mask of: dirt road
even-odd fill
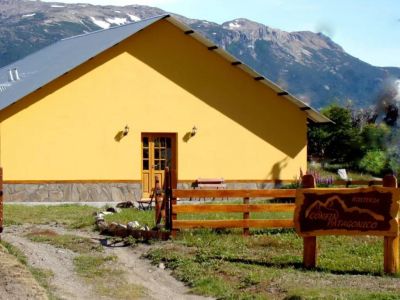
[[[38,300],[47,299],[46,292],[43,288],[39,286],[25,266],[20,263],[13,255],[10,255],[6,249],[0,245],[0,299],[4,300],[15,299],[13,300],[32,299],[36,299]]]
[[[9,243],[20,249],[27,256],[29,265],[39,268],[49,270],[54,274],[50,283],[53,288],[55,296],[61,299],[113,299],[115,298],[102,296],[97,294],[92,286],[79,277],[74,270],[73,259],[77,254],[69,250],[56,248],[48,244],[33,242],[24,236],[33,230],[52,230],[60,234],[64,234],[68,233],[93,238],[93,240],[100,241],[101,237],[95,233],[68,231],[59,226],[25,226],[13,226],[5,228],[2,238]],[[208,299],[203,297],[189,294],[189,289],[180,282],[174,279],[167,270],[152,265],[140,256],[147,250],[145,245],[141,245],[135,248],[123,247],[104,247],[105,254],[117,256],[116,268],[124,272],[127,282],[140,286],[143,291],[141,299]],[[0,299],[44,299],[43,289],[40,288],[34,280],[25,282],[31,289],[21,288],[13,288],[15,279],[12,279],[19,276],[17,274],[11,275],[7,273],[3,275],[1,271],[5,272],[11,268],[14,274],[14,267],[9,267],[0,265],[0,279],[7,282],[0,282],[0,290],[8,286],[15,291],[16,297],[2,297],[0,293]],[[32,291],[30,294],[26,291]]]

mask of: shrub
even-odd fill
[[[385,152],[383,151],[378,150],[374,150],[372,151],[368,151],[365,155],[361,160],[359,164],[360,169],[364,170],[372,174],[377,175],[381,175],[387,165],[387,156]]]

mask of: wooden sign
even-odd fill
[[[298,189],[296,196],[296,207],[294,217],[295,228],[298,234],[304,237],[322,235],[366,235],[399,236],[399,222],[398,218],[400,194],[398,189],[394,188],[378,187],[370,187],[368,188],[342,189],[317,189],[313,188],[305,189]]]

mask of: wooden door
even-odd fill
[[[160,183],[161,187],[163,187],[164,179],[164,173],[165,167],[176,169],[176,134],[157,134],[154,133],[150,134],[142,134],[142,198],[148,198],[152,195],[152,190],[155,186],[156,178],[157,177]]]

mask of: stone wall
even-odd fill
[[[59,183],[57,184],[4,184],[4,194],[6,202],[111,202],[136,201],[141,199],[141,183]],[[280,188],[275,183],[227,183],[227,189],[265,189]],[[192,184],[188,183],[178,183],[178,189],[193,189]]]
[[[61,183],[59,184],[4,184],[4,194],[6,202],[90,202],[112,202],[133,201],[140,200],[141,196],[141,183]]]

